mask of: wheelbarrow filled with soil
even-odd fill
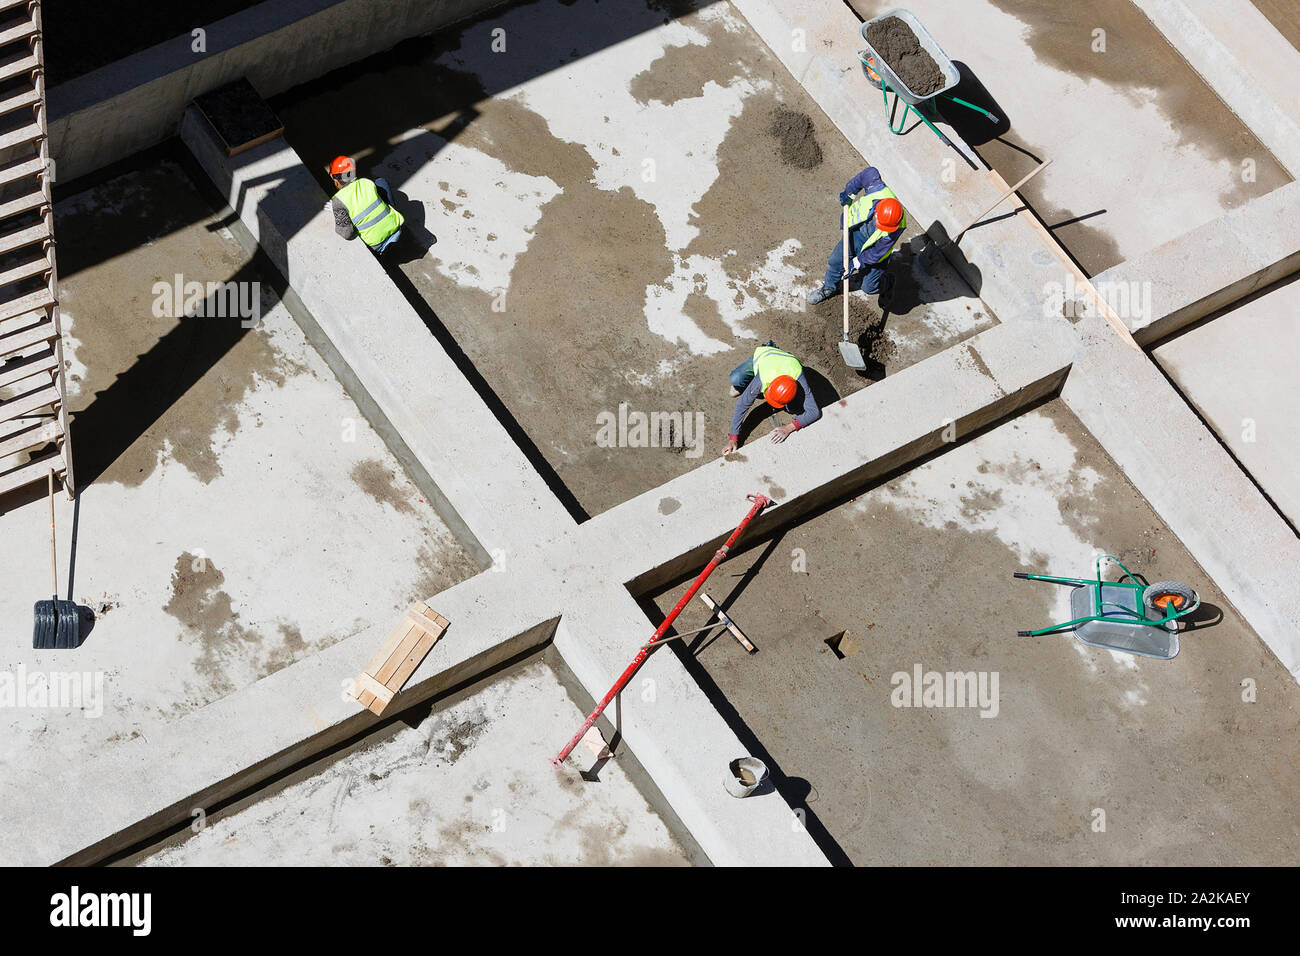
[[[932,118],[937,116],[934,100],[942,97],[980,113],[996,123],[999,119],[989,111],[947,93],[961,82],[959,71],[918,18],[907,9],[895,8],[862,24],[860,31],[867,48],[859,53],[863,73],[871,84],[881,90],[891,118],[890,129],[895,134],[902,134],[909,114],[913,111],[946,145],[952,145],[948,138],[933,125]],[[905,105],[896,125],[892,119],[897,110],[898,100]],[[895,94],[894,106],[890,108],[889,93]]]

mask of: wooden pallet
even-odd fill
[[[449,625],[447,620],[422,603],[416,603],[409,609],[361,674],[355,680],[347,693],[362,705],[377,715],[381,715]]]
[[[38,0],[0,0],[0,77],[11,87],[0,104],[0,235],[0,495],[34,481],[44,482],[52,469],[71,498],[74,490],[53,232],[51,173],[45,95],[41,8]]]

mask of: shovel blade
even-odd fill
[[[69,600],[48,600],[36,602],[34,607],[33,649],[74,649],[80,645],[80,613],[75,603]]]
[[[858,370],[865,370],[866,366],[860,347],[855,343],[846,340],[839,343],[842,358],[848,367]]]

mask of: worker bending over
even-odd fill
[[[884,184],[877,169],[869,166],[852,178],[840,195],[841,206],[847,209],[852,256],[849,269],[854,282],[859,278],[862,292],[886,295],[893,288],[894,277],[889,275],[885,264],[907,225],[905,213],[894,192]],[[841,292],[844,279],[844,250],[842,237],[828,259],[828,267],[822,286],[808,295],[808,304],[815,305]],[[855,197],[860,190],[866,190],[863,196]]]
[[[755,349],[753,355],[730,373],[733,394],[739,395],[730,426],[729,440],[722,453],[728,454],[739,449],[739,430],[749,409],[762,396],[773,409],[785,409],[795,418],[792,422],[775,428],[771,433],[770,441],[780,443],[795,431],[818,420],[822,413],[811,391],[800,362],[791,354],[775,347],[772,341]]]
[[[368,247],[380,254],[400,237],[404,218],[392,205],[391,191],[385,178],[370,179],[357,177],[355,164],[348,156],[338,156],[329,165],[327,169],[337,190],[329,204],[333,213],[336,232],[343,238],[349,240],[358,235]]]

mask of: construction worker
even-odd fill
[[[894,277],[887,272],[886,262],[907,225],[906,215],[894,192],[885,185],[877,169],[869,166],[852,178],[840,195],[841,206],[847,208],[852,255],[849,268],[851,285],[860,279],[861,291],[887,296],[894,283]],[[828,259],[828,268],[821,286],[809,294],[807,300],[810,305],[815,305],[843,291],[844,271],[844,250],[842,237]],[[857,197],[859,190],[865,190],[865,195]]]
[[[355,162],[346,156],[338,156],[326,167],[337,191],[328,204],[333,213],[336,232],[343,238],[350,240],[357,234],[376,254],[381,253],[400,238],[404,218],[392,205],[391,191],[385,178],[370,179],[357,177]]]
[[[728,454],[739,449],[739,430],[749,409],[761,395],[773,409],[785,409],[794,417],[792,422],[772,429],[770,440],[775,443],[783,442],[794,432],[818,420],[822,413],[813,395],[801,364],[793,355],[778,348],[770,341],[754,349],[753,354],[730,373],[732,393],[738,397],[730,428],[729,439],[721,454]]]

